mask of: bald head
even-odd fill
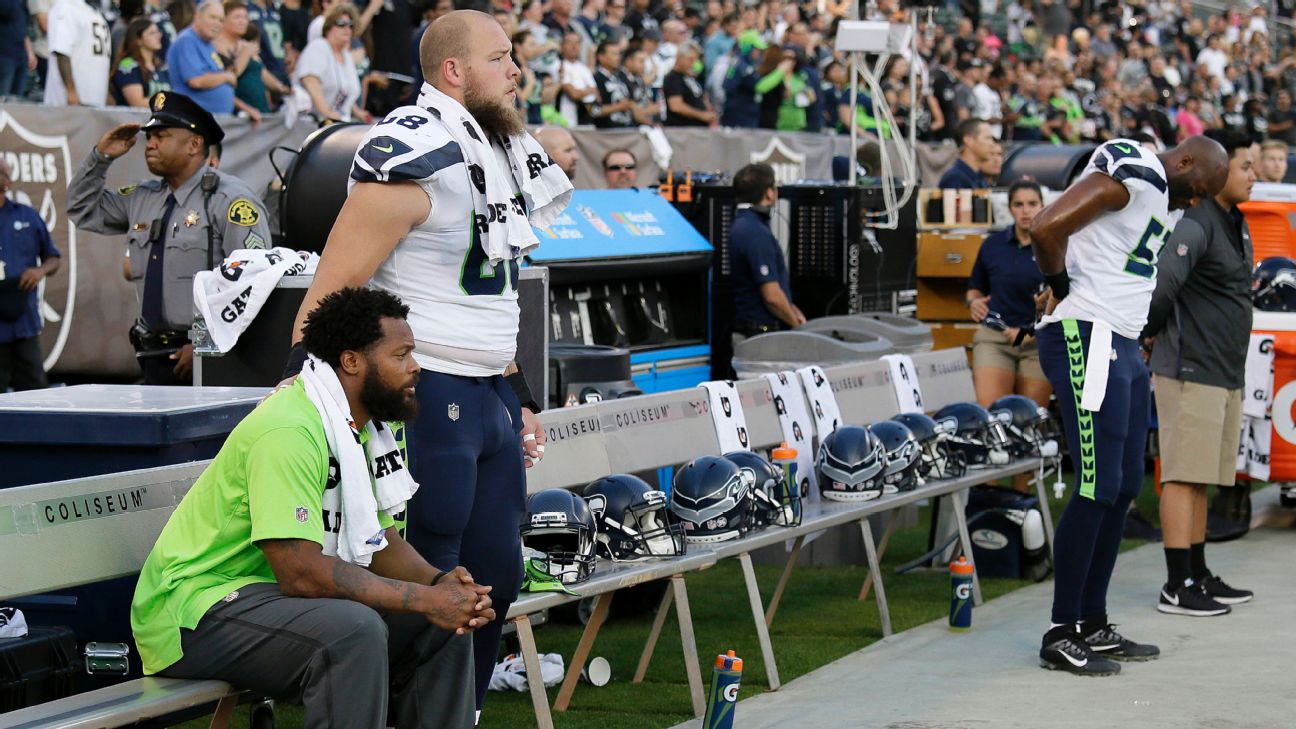
[[[452,59],[462,61],[469,57],[472,48],[494,31],[503,33],[502,26],[490,15],[476,10],[457,10],[442,15],[429,25],[419,45],[420,63],[424,79],[428,82],[439,86],[443,78],[445,61]]]
[[[1160,158],[1167,173],[1171,209],[1181,209],[1189,207],[1204,199],[1213,198],[1220,193],[1228,179],[1229,171],[1229,155],[1219,143],[1204,136],[1194,136],[1162,154]]]
[[[565,174],[569,180],[574,179],[580,156],[573,137],[569,131],[560,127],[543,127],[535,133],[535,139],[541,144],[545,151],[553,161]]]

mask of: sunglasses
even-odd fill
[[[606,167],[606,171],[610,172],[619,171],[632,171],[636,169],[636,165],[632,164],[626,165],[610,165]]]
[[[349,20],[343,20],[335,23],[332,27],[339,28],[349,28],[353,27],[353,23]]]

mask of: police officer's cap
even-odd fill
[[[153,116],[141,127],[146,132],[153,129],[174,128],[186,129],[202,137],[209,144],[218,144],[224,139],[224,132],[211,114],[186,95],[170,91],[163,91],[155,94],[149,99],[149,106]]]

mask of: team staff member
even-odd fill
[[[1247,224],[1237,205],[1248,200],[1256,177],[1249,137],[1238,131],[1212,130],[1207,134],[1218,141],[1231,156],[1227,181],[1219,193],[1188,210],[1172,234],[1158,266],[1157,282],[1143,335],[1156,337],[1150,361],[1159,421],[1162,490],[1160,508],[1168,581],[1162,589],[1157,609],[1165,613],[1209,617],[1230,612],[1230,605],[1249,601],[1254,594],[1229,586],[1206,568],[1207,486],[1234,487],[1241,423],[1245,365],[1252,318],[1251,279],[1252,244]]]
[[[1036,216],[1030,232],[1037,260],[1052,295],[1037,335],[1042,367],[1054,390],[1076,465],[1076,486],[1056,529],[1054,544],[1055,576],[1051,626],[1043,638],[1039,656],[1042,667],[1085,675],[1113,675],[1121,669],[1116,660],[1147,660],[1160,655],[1156,646],[1137,644],[1116,633],[1106,614],[1106,593],[1118,553],[1128,507],[1142,486],[1149,415],[1149,376],[1137,346],[1155,286],[1157,260],[1174,220],[1169,213],[1220,193],[1228,171],[1228,156],[1216,142],[1197,136],[1158,156],[1131,139],[1116,139],[1097,148],[1077,183]]]
[[[68,188],[68,215],[80,229],[107,235],[127,234],[130,269],[142,306],[130,338],[148,385],[189,385],[192,379],[193,347],[187,336],[193,320],[192,280],[196,272],[214,267],[234,249],[269,247],[271,238],[263,203],[242,180],[209,166],[210,148],[220,143],[225,135],[211,114],[182,94],[162,91],[150,98],[151,118],[143,125],[121,124],[104,135],[79,167]],[[145,154],[149,172],[160,177],[112,190],[105,188],[105,177],[113,161],[133,149],[141,129],[146,137]]]
[[[637,160],[633,153],[627,149],[614,149],[607,152],[603,158],[603,169],[607,189],[632,189],[637,187]]]
[[[770,211],[777,199],[773,168],[766,164],[756,163],[741,168],[733,177],[737,209],[731,229],[730,249],[734,296],[734,343],[755,335],[779,329],[781,325],[791,328],[805,323],[806,317],[791,301],[790,280],[786,262],[778,242],[770,228]]]
[[[1006,229],[988,236],[979,250],[972,272],[966,298],[973,320],[983,325],[973,337],[973,376],[978,404],[986,407],[1003,396],[1014,393],[1024,395],[1046,408],[1052,389],[1039,364],[1039,352],[1033,337],[1023,339],[1017,344],[1021,329],[1031,330],[1035,322],[1037,294],[1043,289],[1044,280],[1036,263],[1029,230],[1035,216],[1043,206],[1041,186],[1032,181],[1018,181],[1009,189],[1009,207],[1015,223]]]
[[[44,388],[47,384],[39,338],[42,325],[37,292],[40,281],[58,270],[61,262],[61,254],[54,244],[43,220],[37,211],[10,198],[8,194],[12,172],[7,163],[0,158],[0,394],[11,386],[16,391]]]
[[[300,380],[271,396],[243,420],[171,516],[143,566],[132,603],[131,621],[145,673],[175,678],[225,680],[250,690],[305,705],[305,726],[356,729],[388,726],[389,690],[393,723],[401,728],[472,727],[473,711],[470,631],[493,618],[488,587],[477,585],[461,566],[448,574],[430,565],[402,539],[390,516],[379,509],[375,525],[386,537],[366,567],[338,556],[345,549],[325,549],[330,541],[328,489],[348,489],[346,467],[330,467],[346,454],[333,454],[322,413]],[[307,320],[304,347],[332,372],[364,449],[370,423],[414,417],[419,367],[411,355],[414,344],[405,306],[388,293],[370,289],[348,289],[326,297]],[[354,457],[387,463],[387,457],[366,452]],[[370,486],[361,461],[361,488]]]
[[[983,171],[991,162],[997,143],[988,124],[981,119],[966,119],[955,126],[954,137],[959,146],[959,155],[955,162],[941,177],[938,186],[942,189],[981,189],[990,187],[990,182]]]
[[[522,563],[518,525],[525,508],[524,452],[533,463],[541,458],[545,434],[534,414],[539,410],[513,363],[518,332],[517,261],[504,255],[493,267],[484,248],[500,231],[475,209],[474,175],[487,194],[510,186],[517,199],[524,183],[532,187],[533,210],[488,201],[497,226],[525,213],[530,221],[555,214],[570,195],[571,185],[534,139],[528,139],[514,100],[520,71],[510,58],[511,40],[492,15],[465,10],[446,13],[430,24],[419,45],[424,82],[418,105],[396,109],[363,140],[354,159],[348,197],[332,229],[313,282],[299,313],[298,326],[319,298],[340,288],[370,284],[396,293],[409,304],[422,374],[418,395],[422,416],[406,430],[412,473],[423,486],[411,501],[405,538],[433,565],[444,570],[461,564],[493,589],[494,607],[500,617],[474,635],[478,705],[480,709],[497,656],[504,617],[522,584]],[[502,162],[510,150],[529,149],[526,169],[515,170]],[[546,202],[535,186],[552,193]],[[474,216],[485,230],[475,235]]]

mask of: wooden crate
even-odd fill
[[[967,278],[918,278],[916,284],[916,313],[918,319],[929,322],[936,321],[971,322],[971,314],[965,303],[967,287]]]
[[[918,236],[916,273],[917,277],[966,278],[970,276],[984,237],[981,233],[962,233],[922,232]]]
[[[971,344],[979,325],[968,323],[940,323],[931,325],[934,345],[935,350],[959,347],[963,347],[971,366]]]

